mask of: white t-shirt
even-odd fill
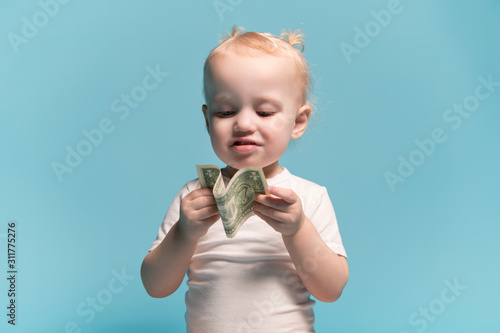
[[[284,245],[281,235],[273,229],[264,221],[254,215],[247,220],[232,239],[226,237],[221,220],[215,223],[200,240],[193,256],[187,273],[189,289],[185,296],[187,310],[185,316],[188,332],[218,333],[269,332],[314,332],[314,314],[312,308],[315,302],[300,280],[293,263]],[[269,186],[275,186],[293,189],[300,198],[306,216],[312,221],[325,243],[336,253],[347,257],[341,239],[333,207],[325,187],[293,175],[285,168],[281,173],[267,180]],[[151,246],[150,251],[157,247],[171,228],[179,219],[180,202],[188,193],[200,187],[200,182],[196,179],[186,183],[173,200],[159,229],[157,238]],[[303,266],[314,268],[321,267],[321,258],[313,258]],[[226,186],[229,179],[225,178]]]

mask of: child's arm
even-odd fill
[[[349,276],[348,266],[345,257],[338,255],[327,246],[312,223],[304,214],[300,199],[293,190],[273,186],[268,188],[269,195],[258,194],[253,207],[255,214],[261,218],[277,231],[281,233],[285,245],[304,285],[314,297],[321,301],[328,302],[336,301],[340,296]]]
[[[304,284],[311,294],[319,300],[325,302],[334,302],[340,297],[348,279],[349,273],[347,262],[344,256],[338,255],[327,246],[321,238],[311,221],[306,217],[302,226],[295,235],[282,235],[286,247],[298,271],[299,276]]]
[[[141,275],[142,281],[146,290],[150,296],[159,298],[168,296],[177,290],[181,284],[199,240],[220,217],[211,189],[204,188],[192,191],[182,199],[181,204],[179,221],[173,225],[161,243],[157,247],[147,254],[143,261],[141,268]]]

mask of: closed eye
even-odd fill
[[[225,118],[233,116],[233,115],[237,113],[234,111],[220,111],[222,112],[217,112],[216,114],[218,117]]]
[[[261,111],[257,111],[257,114],[262,117],[267,117],[271,116],[276,112]]]

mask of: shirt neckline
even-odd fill
[[[266,178],[267,183],[271,186],[274,185],[278,184],[284,181],[289,178],[291,174],[290,173],[285,167],[282,167],[283,169],[280,173],[270,178]]]

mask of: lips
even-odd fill
[[[247,140],[243,141],[243,140],[241,141],[236,141],[232,144],[237,146],[248,145],[256,145],[258,144],[252,141],[245,141]]]
[[[241,152],[247,152],[254,151],[259,145],[258,143],[252,140],[244,139],[241,139],[233,141],[232,145],[231,145],[234,150]]]

